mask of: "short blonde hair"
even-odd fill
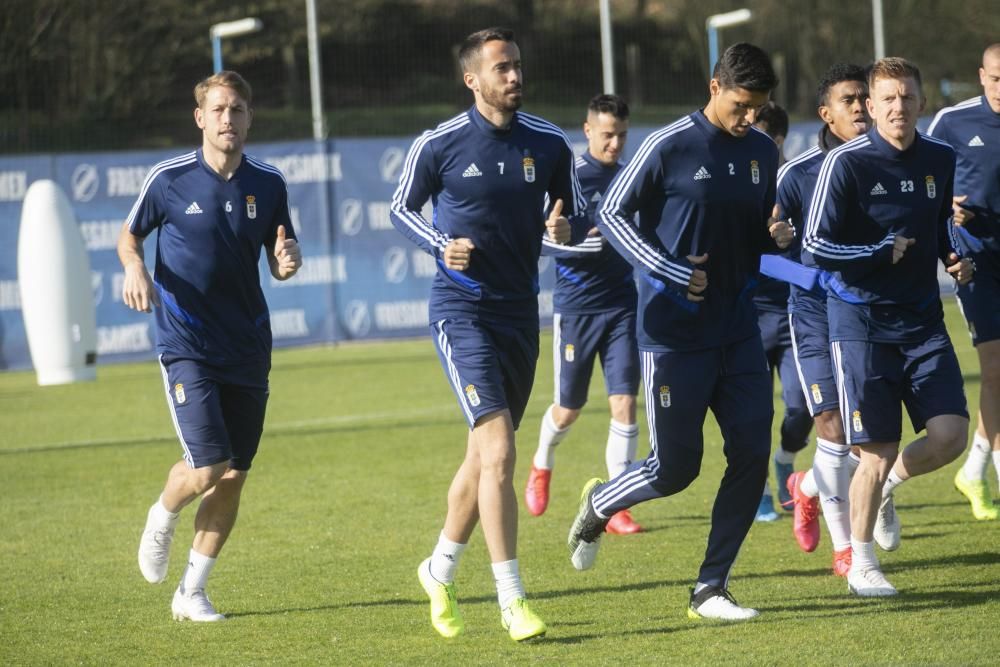
[[[869,87],[873,89],[877,79],[895,79],[914,78],[919,88],[922,84],[920,70],[916,65],[901,57],[886,57],[876,61],[872,64],[868,74],[868,79]]]
[[[211,75],[197,83],[194,89],[194,95],[198,108],[202,107],[208,92],[212,88],[218,86],[228,87],[234,90],[240,97],[244,99],[248,107],[251,105],[251,100],[252,92],[249,83],[240,75],[234,71],[224,70]]]

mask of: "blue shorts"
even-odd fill
[[[227,461],[231,469],[244,471],[249,470],[258,448],[262,432],[269,393],[268,376],[269,368],[267,364],[233,367],[219,367],[185,359],[165,361],[161,354],[160,362],[169,407],[178,436],[182,446],[184,459],[191,468],[199,468]]]
[[[703,428],[707,410],[711,409],[723,435],[727,457],[731,454],[730,448],[768,457],[771,440],[771,425],[774,412],[770,376],[760,337],[753,336],[742,341],[716,348],[698,351],[668,352],[641,351],[647,417],[652,449],[659,461],[666,465],[681,452],[687,452],[683,456],[694,456],[699,464],[703,447]]]
[[[829,330],[825,299],[820,300],[809,297],[799,297],[790,312],[790,323],[793,345],[793,351],[801,388],[804,393],[809,411],[813,417],[824,412],[839,409],[839,398],[830,355]]]
[[[902,435],[901,404],[905,405],[915,433],[923,430],[928,420],[939,415],[956,415],[968,417],[962,374],[953,347],[942,322],[923,343],[879,343],[863,341],[835,341],[831,343],[831,351],[841,397],[841,410],[848,444],[861,444],[873,442],[899,442]]]
[[[555,404],[568,409],[581,409],[586,403],[595,359],[599,354],[608,395],[636,395],[639,381],[639,358],[636,340],[636,315],[634,309],[618,309],[600,314],[565,314],[555,313],[553,325],[553,360],[555,376]]]
[[[958,288],[957,293],[959,306],[967,322],[973,345],[1000,339],[1000,260],[992,253],[985,251],[970,254],[977,267],[972,282]]]
[[[443,368],[471,429],[481,417],[505,409],[510,411],[513,427],[517,429],[525,411],[533,384],[539,349],[538,327],[516,327],[465,319],[444,319],[430,325],[435,343]]]

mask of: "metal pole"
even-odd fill
[[[316,9],[315,0],[306,0],[308,51],[309,55],[310,87],[313,134],[314,140],[323,140],[327,135],[323,110],[321,79],[322,79]]]
[[[610,7],[610,0],[599,0],[603,80],[604,94],[615,94],[614,60]]]
[[[223,66],[222,59],[221,38],[212,34],[211,38],[213,53],[213,61],[214,73],[217,73],[221,71]]]
[[[713,75],[715,65],[718,59],[718,31],[715,27],[709,26],[707,29],[708,37],[709,59],[709,77],[711,78]]]
[[[883,9],[882,0],[872,0],[873,31],[874,35],[874,59],[878,60],[885,57],[885,38],[883,16]]]

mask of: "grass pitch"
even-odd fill
[[[605,474],[603,451],[608,419],[600,376],[594,378],[590,404],[558,452],[549,511],[537,519],[521,511],[519,556],[529,596],[551,627],[546,639],[517,646],[502,632],[485,545],[478,530],[463,558],[458,585],[468,633],[457,641],[442,640],[432,629],[414,568],[431,551],[444,518],[446,488],[464,453],[466,430],[428,339],[278,351],[274,356],[271,398],[262,446],[244,494],[240,520],[210,580],[209,593],[228,621],[213,625],[172,622],[168,605],[192,537],[193,510],[182,515],[167,583],[153,586],[143,581],[134,558],[147,510],[180,452],[164,402],[160,373],[154,363],[100,367],[98,382],[39,389],[30,373],[0,373],[0,664],[677,664],[695,665],[996,664],[1000,610],[1000,523],[977,523],[950,481],[959,463],[909,482],[896,493],[904,532],[901,550],[880,556],[887,574],[902,594],[891,600],[862,600],[848,595],[845,581],[830,575],[830,544],[825,532],[816,554],[800,553],[791,536],[791,517],[753,526],[732,576],[731,589],[741,602],[762,610],[759,620],[731,625],[687,620],[684,608],[706,544],[709,514],[723,466],[719,432],[711,418],[706,426],[706,452],[701,476],[686,492],[633,509],[648,532],[633,537],[606,536],[596,568],[584,573],[573,571],[564,542],[584,480]],[[542,414],[552,395],[550,338],[544,338],[535,391],[520,433],[516,488],[521,498]],[[947,300],[948,323],[965,373],[969,404],[978,405],[978,366],[956,307]],[[798,457],[799,470],[811,462],[812,446]]]

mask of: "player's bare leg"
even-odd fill
[[[852,562],[848,577],[849,591],[864,597],[878,597],[896,594],[896,589],[884,578],[875,552],[873,539],[876,516],[881,508],[882,488],[897,457],[899,442],[887,443],[868,443],[861,446],[861,461],[853,477],[850,488],[850,498]]]
[[[139,547],[138,560],[142,574],[150,583],[160,583],[165,579],[168,571],[170,549],[176,524],[181,510],[197,497],[212,487],[224,473],[228,466],[225,462],[198,468],[190,468],[185,461],[178,461],[170,470],[162,493],[158,501],[150,508]]]
[[[980,401],[977,429],[966,460],[954,479],[955,486],[970,501],[975,518],[981,520],[995,520],[1000,517],[1000,510],[992,503],[992,495],[986,480],[986,473],[991,457],[1000,478],[1000,339],[979,343],[976,348],[979,357],[981,374]]]
[[[195,535],[187,567],[173,599],[172,608],[176,620],[218,621],[225,618],[215,610],[205,593],[207,581],[216,561],[236,522],[242,491],[248,472],[226,469],[219,479],[203,494],[195,519]]]

